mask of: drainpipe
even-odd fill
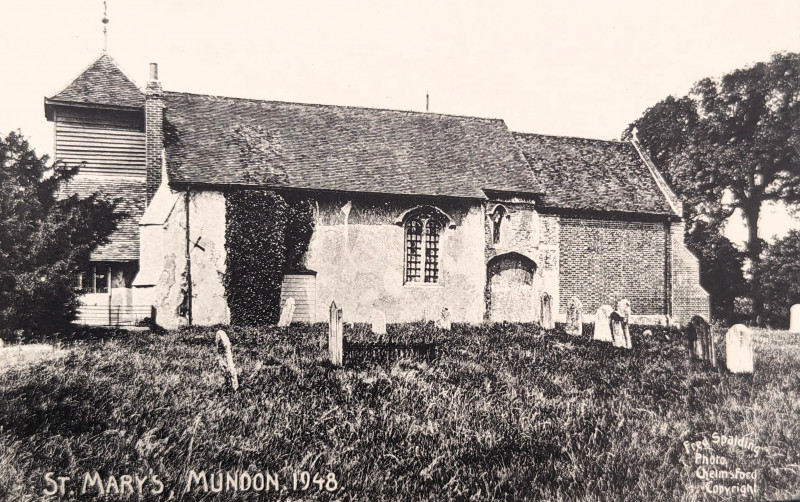
[[[190,192],[188,187],[184,197],[185,201],[186,227],[186,267],[187,285],[186,289],[187,293],[186,303],[187,307],[187,313],[188,325],[192,327],[192,295],[193,297],[192,288],[191,259],[190,218]]]

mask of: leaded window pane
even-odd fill
[[[425,254],[425,271],[424,282],[429,283],[434,283],[438,282],[439,266],[439,239],[441,227],[439,223],[435,220],[428,220],[426,227],[426,233],[425,237],[426,241]]]
[[[423,227],[421,222],[417,219],[409,221],[406,225],[406,255],[405,278],[406,282],[419,282],[421,278],[422,255],[423,235]]]

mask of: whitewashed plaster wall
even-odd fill
[[[397,220],[406,211],[426,204],[421,202],[401,201],[397,198],[382,200],[372,197],[357,199],[340,197],[320,200],[315,220],[315,228],[307,256],[306,267],[317,272],[317,306],[316,321],[326,321],[331,301],[343,310],[343,319],[348,322],[367,322],[373,308],[383,311],[388,322],[408,322],[436,318],[444,307],[449,309],[453,322],[479,323],[483,320],[485,275],[484,252],[484,214],[482,205],[468,202],[447,202],[434,205],[453,218],[453,229],[449,226],[442,231],[440,244],[441,266],[439,284],[404,283],[404,230]]]

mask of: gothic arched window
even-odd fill
[[[491,217],[492,223],[492,241],[493,245],[497,245],[501,243],[502,235],[502,227],[503,221],[507,214],[506,210],[502,205],[498,205],[493,212]]]
[[[421,212],[407,218],[404,223],[405,237],[405,282],[417,283],[421,282],[428,283],[439,283],[440,269],[439,265],[440,243],[440,238],[443,225],[438,216],[432,212]]]

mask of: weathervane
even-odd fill
[[[102,21],[103,25],[104,43],[103,51],[106,52],[107,50],[107,44],[108,40],[107,35],[107,25],[109,22],[109,20],[107,16],[107,2],[104,0],[104,15]]]

